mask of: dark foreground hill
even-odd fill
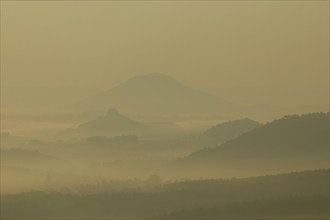
[[[258,218],[269,219],[273,218],[290,219],[329,219],[329,169],[284,174],[278,175],[239,179],[207,180],[180,182],[149,189],[145,191],[132,189],[121,192],[111,192],[103,191],[105,184],[99,185],[100,189],[98,194],[79,194],[72,192],[60,193],[55,191],[49,192],[37,191],[13,195],[1,195],[1,219],[15,219],[27,218],[31,219],[66,218],[134,218],[139,218],[164,219],[196,218],[201,219],[205,218],[246,219],[254,219]]]
[[[184,210],[172,213],[154,217],[154,219],[217,219],[215,220],[224,219],[304,219],[308,220],[313,219],[329,219],[328,210],[329,212],[329,197],[325,196],[295,196],[266,200],[246,201],[238,202],[222,205],[217,207],[188,210]]]

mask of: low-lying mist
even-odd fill
[[[253,110],[241,108],[233,103],[229,103],[188,88],[162,75],[151,75],[152,81],[168,89],[173,87],[174,91],[181,94],[181,98],[173,98],[174,107],[161,108],[169,114],[140,114],[145,107],[156,110],[171,100],[160,100],[153,98],[163,93],[149,94],[148,99],[158,100],[158,106],[142,104],[136,114],[128,113],[124,111],[133,106],[129,102],[142,96],[141,86],[147,89],[155,89],[154,85],[149,88],[144,77],[134,79],[114,89],[77,103],[82,110],[89,103],[94,103],[92,107],[103,107],[102,100],[109,99],[120,106],[125,110],[113,108],[81,112],[75,111],[60,114],[4,115],[1,122],[1,210],[1,218],[8,219],[31,218],[35,219],[60,218],[144,218],[148,219],[233,218],[293,218],[304,219],[328,217],[329,181],[329,112],[314,112],[303,114],[282,115],[264,120],[251,117]],[[189,115],[179,114],[186,108],[193,108],[202,101],[207,106],[194,109],[195,114]],[[126,86],[132,86],[137,92],[128,100],[122,95],[131,92]],[[177,104],[182,99],[188,99],[187,103]],[[226,108],[220,109],[221,104],[226,104]],[[178,115],[173,114],[178,109]]]

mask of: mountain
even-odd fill
[[[223,143],[230,140],[235,138],[244,133],[254,129],[262,125],[258,122],[250,119],[242,119],[240,120],[231,121],[219,124],[209,129],[208,129],[202,134],[201,138],[211,140],[217,143]]]
[[[221,114],[232,112],[236,109],[235,105],[218,98],[188,87],[183,85],[169,76],[162,74],[148,74],[135,77],[121,84],[116,87],[81,101],[78,105],[85,109],[98,109],[119,108],[127,112],[138,114],[163,114],[167,115],[176,114],[204,114],[208,113]]]
[[[265,170],[270,171],[269,167],[275,167],[279,170],[305,169],[310,168],[328,167],[329,155],[329,113],[312,113],[299,116],[295,115],[286,116],[245,133],[235,139],[213,148],[207,148],[196,152],[183,159],[184,162],[193,162],[197,164],[218,164],[220,168],[224,168],[238,171],[246,169],[255,170]]]
[[[122,115],[115,109],[110,109],[105,116],[101,116],[95,119],[79,125],[76,131],[83,132],[91,134],[99,134],[116,135],[139,134],[147,132],[149,130],[146,124],[139,122]]]

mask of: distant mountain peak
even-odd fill
[[[113,88],[85,99],[80,102],[80,106],[85,109],[94,110],[113,108],[118,108],[128,113],[141,114],[156,114],[173,115],[190,114],[194,115],[209,114],[222,114],[235,112],[236,106],[229,102],[223,100],[219,98],[189,87],[182,84],[168,75],[160,73],[152,73],[148,74],[136,76],[124,82]],[[116,112],[112,112],[111,115],[117,115]]]
[[[144,74],[133,77],[131,80],[138,79],[145,79],[147,78],[152,79],[167,80],[177,81],[168,75],[163,73],[147,73],[149,74]]]
[[[168,75],[161,73],[148,73],[150,74],[139,75],[132,78],[126,81],[119,85],[119,86],[128,85],[148,85],[146,84],[153,85],[166,85],[170,84],[179,86],[183,86],[182,84],[173,78]]]
[[[110,108],[107,112],[106,116],[112,117],[115,116],[120,116],[121,115],[117,109],[113,108],[111,110]]]

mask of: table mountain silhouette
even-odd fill
[[[123,115],[118,112],[119,111],[115,109],[111,109],[103,116],[99,117],[95,119],[79,125],[77,129],[77,130],[91,133],[100,134],[118,135],[127,134],[138,134],[146,132],[148,129],[146,125],[144,123],[138,122]]]

